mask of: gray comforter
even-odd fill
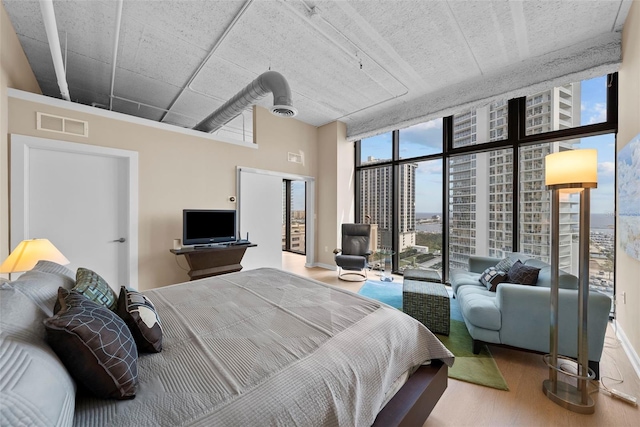
[[[139,382],[136,399],[126,401],[108,401],[81,397],[77,400],[75,424],[81,426],[101,425],[120,426],[168,426],[191,425],[214,426],[370,426],[384,402],[385,393],[404,372],[431,359],[441,359],[450,366],[454,357],[428,329],[410,317],[393,308],[346,291],[276,269],[257,269],[180,284],[144,292],[155,305],[164,329],[162,353],[139,355]]]

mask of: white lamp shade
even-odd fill
[[[68,264],[71,262],[47,239],[31,239],[22,241],[7,258],[0,267],[0,273],[5,273],[22,272],[30,270],[41,260],[45,260],[55,262],[59,264]]]
[[[597,150],[593,149],[582,149],[578,150],[568,150],[550,154],[545,157],[545,182],[547,186],[578,185],[585,185],[593,188],[597,182]]]

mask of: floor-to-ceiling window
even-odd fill
[[[573,82],[539,91],[523,98],[493,101],[462,110],[456,114],[362,140],[356,143],[358,183],[356,220],[379,224],[382,232],[378,245],[394,251],[393,270],[400,273],[407,268],[431,268],[443,271],[445,278],[451,268],[466,268],[470,254],[501,257],[510,252],[521,252],[548,262],[550,254],[550,195],[544,184],[544,159],[547,154],[562,150],[589,148],[597,148],[599,169],[598,188],[591,193],[590,280],[592,288],[611,294],[613,288],[615,139],[617,127],[617,75],[609,75],[578,82]],[[579,227],[578,196],[563,196],[561,203],[561,268],[577,272],[576,241]]]

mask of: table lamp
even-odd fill
[[[68,264],[71,262],[47,239],[30,239],[28,240],[23,240],[11,253],[0,266],[0,273],[7,273],[22,272],[30,270],[41,260],[45,260],[55,262],[59,264]]]
[[[568,150],[550,154],[545,157],[545,182],[547,189],[552,191],[551,224],[552,228],[551,239],[551,288],[550,303],[551,307],[550,344],[550,354],[544,356],[545,362],[549,368],[549,379],[543,382],[543,391],[550,400],[565,408],[578,413],[589,414],[594,412],[595,403],[588,393],[588,381],[595,376],[588,366],[588,354],[587,315],[589,292],[589,275],[590,189],[597,187],[597,149],[583,149],[581,150]],[[559,262],[559,214],[560,192],[580,192],[580,204],[578,290],[578,336],[577,361],[558,355]],[[562,373],[576,379],[576,386],[558,380],[558,373],[561,369],[557,359],[568,359],[577,363],[577,373],[570,373],[562,369]]]

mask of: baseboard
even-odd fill
[[[322,268],[330,270],[335,271],[337,270],[337,266],[328,264],[320,263],[314,263],[310,265],[308,264],[304,265],[307,267],[315,267]]]
[[[614,328],[617,338],[619,339],[626,354],[639,379],[640,379],[640,358],[638,354],[633,347],[629,341],[624,331],[620,326],[616,319],[614,321]]]

